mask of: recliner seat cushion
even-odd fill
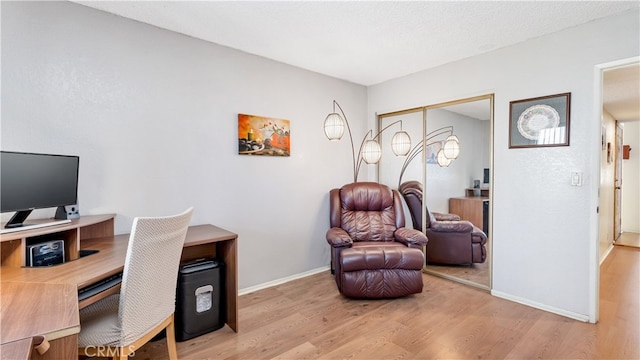
[[[422,276],[422,269],[424,262],[424,256],[420,250],[413,248],[387,247],[361,247],[359,248],[351,248],[342,250],[341,257],[341,292],[346,296],[356,298],[394,298],[422,292],[423,285]]]
[[[420,270],[423,268],[424,260],[422,252],[417,249],[402,247],[366,247],[364,248],[350,248],[342,250],[342,268],[343,272],[362,270],[393,269]]]

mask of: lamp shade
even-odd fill
[[[330,140],[340,140],[344,133],[345,123],[343,119],[339,114],[334,112],[329,114],[326,118],[324,122],[324,130],[326,137]]]
[[[448,167],[451,163],[452,161],[453,160],[445,156],[445,154],[444,149],[442,149],[437,153],[436,158],[437,162],[440,167]]]
[[[407,155],[410,150],[411,146],[411,140],[409,134],[405,131],[399,131],[394,134],[391,141],[391,145],[393,153],[397,156],[403,156]]]
[[[373,140],[368,140],[363,144],[362,151],[362,157],[364,161],[368,164],[372,164],[376,163],[380,160],[381,156],[381,149],[379,143]]]
[[[456,159],[458,156],[460,152],[460,147],[458,138],[454,135],[450,135],[446,140],[442,149],[443,153],[444,156],[449,159]]]

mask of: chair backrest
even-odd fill
[[[339,189],[333,189],[330,193],[330,227],[339,227],[345,230],[354,241],[394,241],[394,234],[397,228],[405,227],[405,222],[400,195],[396,190],[391,190],[388,186],[372,182],[358,182],[345,185]]]
[[[132,343],[150,330],[158,325],[175,311],[176,286],[180,260],[183,247],[193,208],[189,208],[181,214],[163,217],[139,217],[134,219],[126,256],[120,294],[119,312],[118,316],[121,328],[121,346]]]
[[[413,224],[413,228],[422,232],[422,209],[424,208],[426,212],[426,220],[425,222],[426,228],[429,228],[433,219],[427,207],[423,202],[423,185],[418,181],[413,180],[402,183],[399,187],[399,190],[406,202],[410,213]]]

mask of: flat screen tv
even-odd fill
[[[60,207],[77,204],[77,195],[79,168],[79,156],[0,151],[0,202],[1,212],[16,212],[5,227],[10,228],[21,227],[33,209]]]

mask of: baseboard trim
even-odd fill
[[[600,258],[599,265],[601,266],[602,264],[606,259],[612,251],[614,249],[614,245],[613,243],[609,245],[601,259]]]
[[[282,278],[274,280],[269,282],[246,288],[239,290],[238,295],[243,295],[275,286],[294,280],[300,279],[306,277],[320,273],[329,270],[329,266],[325,266],[319,268],[313,269],[305,272]]]
[[[589,322],[589,318],[588,315],[580,314],[550,306],[540,303],[508,294],[496,290],[492,290],[491,293],[494,296],[535,308],[580,321],[585,322]]]

